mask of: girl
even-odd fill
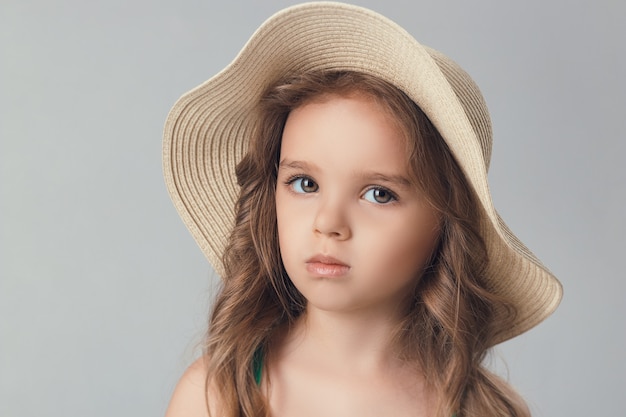
[[[482,366],[489,348],[538,324],[556,308],[562,294],[559,282],[508,230],[494,210],[486,181],[491,148],[491,123],[482,97],[470,77],[445,55],[421,45],[396,24],[367,9],[327,2],[299,5],[278,13],[262,25],[230,66],[180,99],[170,113],[165,129],[164,164],[167,186],[180,215],[224,282],[213,308],[203,357],[188,369],[175,391],[166,416],[529,416],[527,408],[512,388]]]

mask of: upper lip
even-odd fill
[[[308,263],[320,263],[324,264],[335,265],[348,266],[347,264],[331,256],[319,254],[310,258],[305,262]]]

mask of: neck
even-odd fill
[[[360,311],[354,312],[331,312],[309,307],[294,327],[290,333],[288,345],[316,360],[339,369],[343,368],[360,371],[365,373],[376,372],[391,366],[395,366],[398,362],[393,344],[394,334],[398,321],[396,315]]]

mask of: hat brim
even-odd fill
[[[221,257],[234,223],[234,208],[239,192],[234,169],[244,154],[255,123],[255,107],[267,87],[288,74],[317,70],[349,70],[373,75],[393,84],[403,91],[424,111],[443,137],[463,170],[480,201],[484,223],[483,237],[487,245],[489,264],[485,283],[491,290],[512,300],[516,308],[514,314],[508,311],[497,311],[498,343],[532,328],[553,312],[560,302],[562,290],[559,282],[504,224],[493,207],[487,180],[491,135],[488,113],[483,116],[472,114],[472,100],[482,101],[482,97],[467,74],[443,55],[420,44],[402,28],[387,18],[364,8],[338,3],[323,2],[303,4],[286,9],[271,17],[257,30],[232,63],[212,78],[184,95],[176,102],[167,118],[164,133],[163,158],[165,181],[171,197],[181,217],[204,253],[219,274],[223,272]]]

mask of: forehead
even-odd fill
[[[402,119],[392,108],[398,106],[392,106],[390,97],[386,97],[380,92],[376,93],[372,91],[368,91],[365,87],[356,84],[339,91],[321,92],[313,94],[305,99],[291,111],[294,111],[309,104],[320,104],[335,100],[354,100],[364,102],[371,106],[376,108],[378,112],[386,117],[388,122],[401,128],[403,126]]]
[[[387,125],[403,137],[406,142],[410,137],[408,124],[398,112],[393,110],[399,108],[390,103],[390,99],[382,97],[381,94],[377,94],[362,87],[357,84],[341,91],[325,92],[316,93],[306,98],[289,112],[287,120],[291,118],[292,113],[298,112],[303,108],[312,105],[321,105],[336,102],[344,102],[353,101],[362,103],[371,109],[384,120]]]
[[[306,104],[295,109],[289,114],[283,133],[281,149],[281,159],[285,158],[302,160],[317,159],[323,164],[328,163],[348,165],[354,161],[361,164],[392,165],[405,168],[408,162],[405,136],[396,123],[377,102],[361,95],[341,96],[332,94]]]

